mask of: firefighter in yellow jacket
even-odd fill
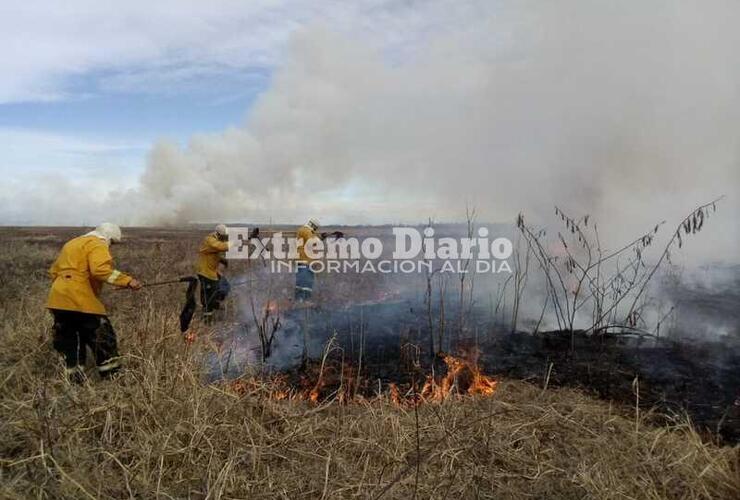
[[[320,224],[317,219],[312,218],[304,225],[299,228],[296,234],[298,258],[296,264],[296,275],[294,300],[298,302],[310,301],[314,286],[314,271],[310,265],[314,260],[306,251],[306,245],[311,245],[313,240],[319,239],[323,241],[330,237],[337,238],[343,238],[345,234],[340,231],[336,231],[329,233],[324,232],[320,234],[318,231]]]
[[[197,264],[197,272],[201,288],[200,294],[204,320],[208,323],[212,320],[213,313],[220,308],[220,303],[227,297],[229,290],[229,284],[220,271],[221,267],[226,267],[228,263],[225,257],[225,253],[229,248],[227,227],[223,224],[218,224],[214,232],[205,237],[199,249]]]
[[[298,257],[296,265],[296,273],[295,292],[294,299],[299,302],[310,300],[313,291],[314,281],[314,273],[310,266],[313,259],[308,256],[305,247],[312,239],[321,238],[318,232],[319,224],[318,220],[312,218],[304,225],[299,228],[296,233]]]
[[[104,283],[136,290],[142,287],[136,279],[114,268],[109,244],[121,241],[121,229],[115,224],[103,223],[93,231],[68,241],[49,270],[52,283],[47,305],[54,318],[53,335],[53,347],[65,357],[67,375],[71,380],[79,382],[84,380],[84,366],[86,358],[86,347],[90,347],[95,356],[98,371],[101,377],[108,377],[117,371],[120,367],[116,335],[107,316],[106,309],[98,297]]]

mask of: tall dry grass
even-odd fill
[[[267,387],[256,386],[252,392],[239,396],[222,385],[204,383],[202,358],[211,347],[205,331],[192,346],[183,342],[177,327],[178,295],[162,288],[135,295],[123,292],[111,314],[128,368],[116,381],[92,381],[82,386],[69,385],[61,376],[62,365],[46,338],[50,320],[43,308],[47,284],[43,272],[56,251],[56,245],[4,238],[0,242],[0,269],[4,270],[0,340],[0,497],[12,498],[510,498],[733,498],[740,487],[738,447],[721,447],[703,441],[687,422],[659,428],[575,390],[549,390],[524,382],[502,381],[495,397],[421,405],[418,410],[396,407],[384,400],[341,406],[269,400]],[[119,262],[149,279],[188,271],[193,241],[143,241],[116,249]]]

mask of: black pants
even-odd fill
[[[200,283],[200,300],[203,312],[204,319],[209,320],[213,317],[213,312],[219,309],[221,302],[225,299],[228,292],[223,289],[222,282],[223,278],[216,280],[212,280],[201,275],[198,275]]]
[[[107,377],[120,369],[116,335],[107,316],[97,315],[73,311],[51,310],[54,317],[53,336],[53,347],[64,356],[68,374],[82,371],[86,360],[86,348],[90,347],[94,354],[98,371],[102,377]]]

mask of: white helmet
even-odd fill
[[[315,230],[316,230],[320,227],[320,223],[318,219],[314,218],[311,218],[307,223],[307,225],[311,227]]]
[[[218,224],[215,228],[215,232],[219,235],[224,236],[228,235],[228,229],[226,225],[222,224]]]
[[[122,239],[122,234],[121,230],[119,226],[115,224],[107,222],[104,222],[96,227],[94,230],[86,234],[87,235],[95,236],[99,238],[104,239],[107,243],[114,242],[120,242]]]

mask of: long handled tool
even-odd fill
[[[169,284],[188,282],[188,283],[197,279],[191,276],[183,277],[173,280],[159,281],[161,282],[144,283],[141,288],[159,286]]]
[[[190,283],[197,280],[197,278],[190,276],[184,276],[186,277],[181,277],[177,279],[167,280],[163,281],[146,283],[142,284],[142,288],[152,287],[170,284],[181,283]],[[126,288],[116,288],[117,291],[126,290]]]
[[[188,283],[188,287],[186,293],[186,302],[184,307],[180,314],[180,323],[181,331],[184,332],[188,329],[190,323],[196,307],[196,303],[195,294],[197,289],[198,283],[197,277],[191,276],[185,276],[180,278],[142,284],[142,288],[159,286],[178,283]],[[116,290],[125,290],[125,288],[119,288]]]
[[[187,331],[192,320],[197,305],[196,298],[196,294],[198,286],[198,278],[193,276],[186,276],[181,278],[148,283],[143,284],[142,288],[147,287],[151,287],[179,283],[188,283],[188,287],[186,291],[186,297],[185,304],[180,314],[180,328],[183,333]],[[248,279],[236,282],[230,286],[238,286],[260,281],[256,279]]]

